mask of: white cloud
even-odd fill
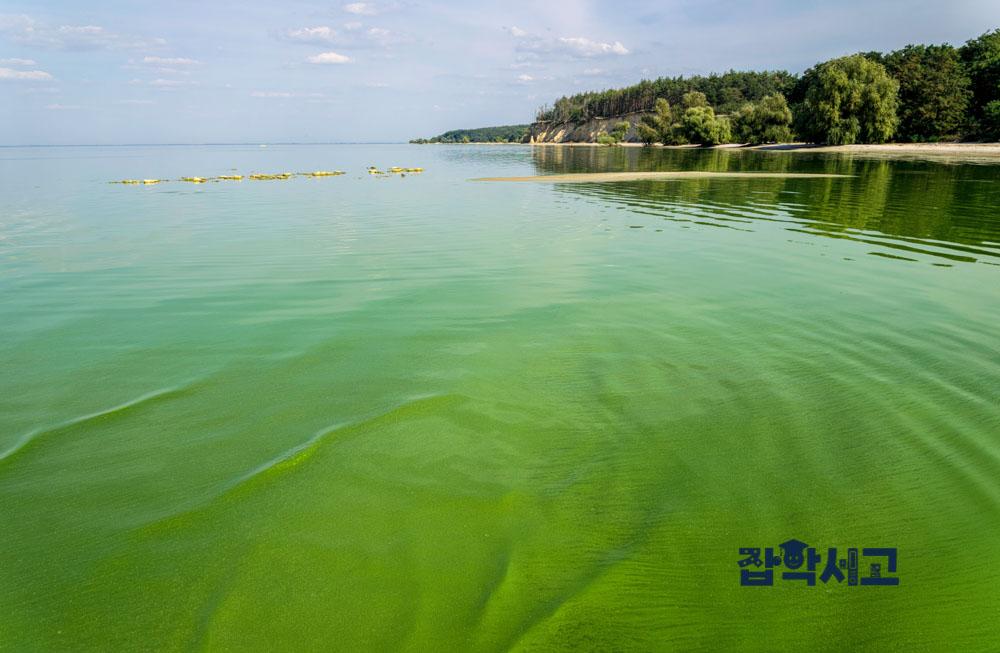
[[[14,58],[8,58],[4,59],[0,59],[0,64],[6,65],[19,66],[32,66],[37,65],[36,61],[30,59]]]
[[[65,50],[88,50],[122,48],[145,48],[162,45],[166,42],[162,39],[144,39],[118,34],[97,25],[64,25],[56,27],[39,22],[29,16],[23,15],[0,15],[0,32],[8,36],[16,43],[37,47]]]
[[[374,15],[376,12],[374,7],[371,3],[361,2],[355,2],[343,6],[344,11],[357,15]]]
[[[10,68],[0,67],[0,80],[12,80],[33,81],[50,80],[53,78],[51,74],[47,72],[39,70],[22,71],[16,70]]]
[[[366,35],[369,40],[381,46],[388,46],[395,42],[401,41],[389,30],[383,28],[373,27],[366,31]]]
[[[115,104],[126,105],[152,105],[156,103],[152,100],[138,99],[130,99],[128,100],[124,100],[116,101]]]
[[[318,54],[308,58],[307,61],[314,64],[344,64],[349,63],[353,60],[349,57],[332,51]]]
[[[310,99],[323,98],[326,96],[322,93],[315,92],[307,93],[302,93],[283,91],[258,91],[260,90],[250,92],[251,97],[262,98],[282,99],[293,98],[305,98]]]
[[[56,103],[54,104],[45,105],[45,109],[50,110],[73,110],[82,108],[78,105],[64,105]]]
[[[161,90],[174,90],[185,86],[194,85],[196,82],[181,80],[158,78],[150,81],[139,79],[133,79],[129,81],[129,85],[138,86],[146,85],[157,88]]]
[[[629,54],[629,52],[622,43],[616,41],[613,43],[600,42],[581,37],[562,37],[557,40],[569,49],[578,53],[583,56],[592,56],[608,54],[623,55]]]
[[[146,64],[169,66],[181,66],[196,65],[200,63],[199,61],[193,59],[180,57],[167,57],[145,56],[142,61]]]
[[[352,48],[387,47],[395,44],[407,42],[409,39],[405,36],[381,27],[366,27],[362,22],[353,21],[344,24],[344,31],[341,32],[329,26],[315,26],[289,30],[279,33],[278,37],[284,40],[294,42],[306,44],[334,44],[340,48]]]
[[[163,67],[157,67],[152,69],[154,73],[155,72],[159,74],[191,76],[191,70],[185,70],[173,68]]]
[[[315,27],[307,27],[293,30],[289,30],[284,33],[284,37],[289,40],[308,43],[321,42],[331,42],[335,40],[337,36],[337,32],[333,29],[327,26],[317,26]]]
[[[629,51],[620,41],[608,42],[597,41],[584,37],[560,37],[555,39],[534,35],[516,27],[511,27],[507,31],[517,39],[517,49],[523,56],[536,56],[542,54],[558,55],[575,58],[580,57],[591,57],[613,55],[629,55]]]
[[[534,77],[530,75],[526,74],[520,74],[517,79],[523,82],[527,82],[534,81]]]

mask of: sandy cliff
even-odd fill
[[[628,121],[631,125],[625,140],[632,142],[639,141],[636,132],[636,126],[642,116],[649,114],[643,113],[631,113],[625,115],[606,118],[594,118],[580,123],[543,121],[533,123],[524,142],[541,143],[595,142],[599,133],[603,131],[611,132],[620,121]]]

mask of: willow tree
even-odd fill
[[[659,97],[655,102],[654,113],[642,117],[636,127],[638,136],[643,143],[650,144],[657,142],[665,144],[671,144],[675,142],[674,133],[673,113],[668,100]]]
[[[797,131],[809,141],[836,145],[856,143],[882,143],[893,137],[898,123],[897,112],[899,83],[890,76],[883,65],[858,54],[823,62],[805,72],[803,81],[805,86],[804,100],[798,108]]]
[[[728,118],[716,116],[711,106],[694,106],[686,109],[681,122],[681,128],[685,136],[690,142],[706,146],[720,145],[731,141],[731,126]]]
[[[746,103],[732,117],[732,123],[733,135],[736,141],[750,144],[779,143],[791,141],[791,131],[792,115],[784,96],[778,93],[763,98],[756,104]]]

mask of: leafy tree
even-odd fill
[[[865,52],[858,53],[862,56],[871,61],[882,65],[886,65],[886,55],[881,52],[875,51],[871,51]]]
[[[659,130],[650,124],[646,119],[653,119],[653,116],[644,116],[637,125],[636,129],[639,140],[645,145],[651,145],[657,142],[662,142],[660,139]]]
[[[733,135],[737,141],[752,144],[775,143],[787,142],[791,140],[791,131],[792,115],[784,96],[780,93],[765,97],[755,105],[748,103],[741,107],[732,118]]]
[[[805,95],[798,112],[798,132],[809,140],[828,144],[875,143],[886,142],[895,132],[898,121],[897,114],[899,84],[889,75],[884,66],[858,54],[823,62],[805,72],[804,79]]]
[[[708,107],[707,97],[704,93],[697,91],[691,91],[683,94],[682,104],[685,109],[695,108]]]
[[[731,130],[730,121],[726,118],[716,116],[714,110],[708,106],[691,106],[684,111],[681,127],[686,138],[691,142],[706,146],[716,145],[729,142],[731,138]]]
[[[723,116],[718,116],[715,121],[716,129],[712,144],[716,145],[730,143],[732,142],[732,128],[730,118]]]
[[[990,102],[984,107],[982,125],[984,125],[984,135],[990,136],[994,138],[1000,138],[1000,100],[995,100]]]
[[[888,71],[899,83],[899,126],[897,135],[901,140],[922,141],[952,135],[957,135],[965,119],[970,98],[969,81],[961,64],[958,51],[950,45],[931,46],[909,45],[904,48],[891,53],[883,58]]]
[[[730,116],[732,127],[733,137],[735,141],[741,143],[756,144],[754,135],[755,131],[754,118],[755,105],[751,103],[746,103]]]
[[[994,104],[1000,100],[1000,28],[970,40],[960,49],[960,55],[971,82],[973,97],[971,116],[971,129],[978,137],[1000,139],[1000,105]]]
[[[654,114],[643,116],[637,126],[637,132],[643,143],[650,144],[657,142],[665,144],[670,144],[674,142],[673,114],[669,102],[661,97],[656,100]]]
[[[601,130],[596,137],[596,141],[601,144],[612,145],[616,144],[624,140],[631,126],[628,121],[621,121],[616,124],[613,130],[609,134],[606,130]]]
[[[597,134],[596,141],[597,143],[605,145],[615,145],[618,141],[614,136],[603,130]]]

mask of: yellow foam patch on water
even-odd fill
[[[292,173],[279,173],[275,174],[251,174],[250,177],[251,180],[283,180],[288,179],[292,177]]]

